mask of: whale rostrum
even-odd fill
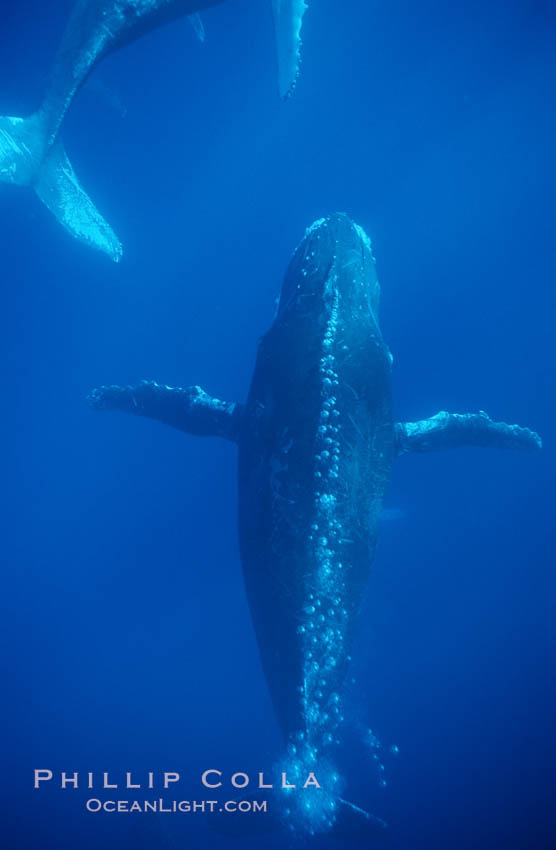
[[[123,250],[119,239],[83,189],[67,157],[60,135],[63,120],[77,92],[94,69],[104,57],[160,26],[182,16],[189,16],[200,40],[204,40],[204,31],[199,11],[218,5],[225,0],[75,0],[60,44],[43,103],[39,110],[28,118],[0,116],[0,181],[33,188],[40,199],[70,234],[82,242],[105,253],[116,262],[120,260]],[[302,19],[307,7],[304,0],[272,0],[278,54],[279,90],[284,99],[293,92],[299,69]]]
[[[345,214],[334,214],[310,226],[294,255],[284,280],[276,319],[260,342],[250,389],[245,403],[223,401],[212,397],[198,387],[174,388],[152,382],[95,388],[89,403],[98,410],[116,410],[152,418],[194,435],[222,437],[239,445],[239,538],[244,581],[264,672],[287,748],[282,767],[293,780],[315,770],[322,788],[283,801],[284,820],[311,833],[357,834],[360,841],[383,828],[383,822],[344,800],[335,757],[344,720],[343,685],[349,665],[357,621],[375,551],[381,511],[394,459],[403,454],[464,446],[489,446],[536,451],[542,447],[540,437],[529,429],[492,421],[485,413],[452,414],[444,412],[419,422],[395,423],[392,412],[391,383],[392,358],[382,336],[378,316],[380,290],[368,236]]]

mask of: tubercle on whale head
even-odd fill
[[[370,239],[363,229],[345,213],[334,213],[314,222],[307,230],[291,261],[283,283],[276,319],[280,322],[288,312],[298,310],[316,313],[319,303],[327,303],[338,293],[352,315],[370,316],[378,330],[379,318],[380,289]]]

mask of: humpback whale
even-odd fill
[[[145,381],[133,386],[102,386],[93,390],[88,401],[96,410],[116,410],[155,419],[193,435],[216,436],[232,441],[239,447],[239,540],[244,581],[264,672],[287,749],[281,766],[293,784],[313,771],[322,786],[287,794],[275,805],[277,819],[310,834],[325,832],[344,838],[355,835],[361,841],[383,831],[384,822],[345,800],[335,758],[344,721],[342,692],[376,543],[382,506],[394,460],[401,455],[461,446],[494,446],[511,449],[540,450],[540,436],[527,428],[493,421],[485,412],[460,414],[441,412],[424,421],[396,423],[393,416],[391,390],[392,358],[378,325],[380,288],[369,238],[346,214],[334,214],[311,225],[295,252],[285,277],[275,321],[260,341],[251,386],[245,403],[215,399],[198,386],[176,388]],[[218,827],[232,832],[253,818],[217,815]],[[259,816],[261,829],[274,823],[268,813]]]
[[[95,206],[81,185],[66,154],[60,135],[61,125],[74,96],[92,71],[104,57],[161,25],[184,15],[189,16],[200,39],[204,37],[198,11],[216,5],[224,0],[76,0],[63,35],[44,100],[39,110],[28,118],[0,116],[0,181],[33,188],[40,199],[70,234],[82,242],[105,253],[117,263],[122,255],[122,246],[114,231]],[[305,0],[272,0],[278,56],[280,93],[285,99],[291,94],[298,75],[301,40],[301,25],[306,6]]]

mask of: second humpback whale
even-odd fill
[[[195,17],[200,10],[220,4],[225,0],[76,0],[63,35],[44,101],[40,109],[28,118],[0,117],[0,181],[22,186],[31,186],[41,200],[67,230],[77,239],[106,253],[116,262],[121,258],[122,248],[119,239],[83,189],[70,163],[59,135],[62,122],[75,95],[92,71],[104,57],[161,25],[184,15],[191,15],[199,33],[198,21]],[[279,88],[282,96],[287,99],[295,84],[299,67],[302,19],[307,7],[305,0],[272,0],[279,68]]]
[[[224,437],[239,446],[239,538],[244,579],[264,672],[287,748],[281,768],[299,789],[274,802],[276,812],[258,815],[257,829],[271,826],[276,816],[292,828],[313,834],[327,831],[344,838],[354,834],[361,842],[384,827],[383,822],[344,799],[343,784],[335,766],[343,721],[343,689],[362,601],[374,554],[382,506],[394,458],[403,454],[466,445],[538,450],[541,438],[529,429],[494,422],[485,414],[439,414],[421,422],[397,423],[393,419],[391,392],[391,355],[382,337],[378,315],[380,290],[369,240],[362,229],[341,213],[316,222],[306,233],[291,262],[283,284],[277,316],[260,343],[252,382],[246,403],[225,402],[211,397],[197,386],[180,389],[145,381],[135,386],[95,388],[89,399],[94,407],[154,418],[191,434]],[[252,816],[217,815],[221,828],[232,831],[255,822]],[[300,789],[308,773],[314,772],[322,788]]]

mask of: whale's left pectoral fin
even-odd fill
[[[58,140],[50,150],[40,168],[38,178],[34,185],[35,192],[41,200],[70,234],[80,241],[107,254],[113,261],[118,262],[122,255],[122,247],[118,238],[110,226],[96,208],[82,187],[65,152],[62,142]]]
[[[281,97],[285,99],[290,96],[295,86],[299,72],[301,45],[301,31],[303,17],[308,7],[305,0],[272,0],[277,50],[279,78],[279,89]]]
[[[396,424],[396,439],[398,456],[410,452],[424,452],[466,446],[495,447],[514,450],[537,451],[542,448],[542,440],[537,433],[527,428],[494,421],[483,411],[476,414],[452,414],[442,411],[432,417],[421,421]]]
[[[143,381],[134,386],[104,386],[94,389],[87,399],[96,410],[115,410],[153,419],[193,435],[222,437],[234,442],[238,441],[242,421],[243,405],[225,402],[212,397],[199,387],[176,388],[160,385],[155,382]]]

